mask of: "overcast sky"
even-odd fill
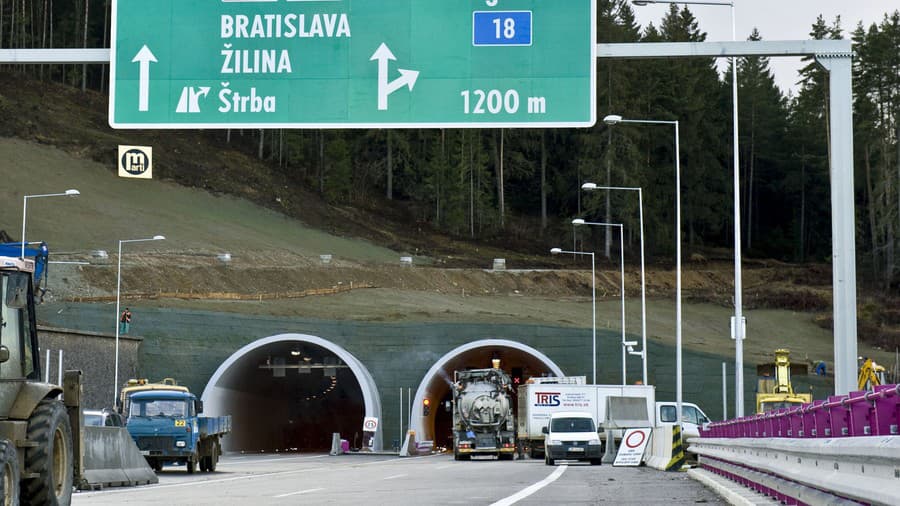
[[[737,40],[745,40],[756,26],[764,40],[800,40],[809,39],[809,32],[818,15],[822,14],[829,26],[839,14],[846,39],[861,20],[866,28],[873,23],[880,23],[886,13],[900,9],[900,0],[735,0]],[[698,20],[700,29],[706,32],[708,41],[731,40],[731,20],[729,7],[690,5],[690,9]],[[790,89],[796,91],[797,72],[801,65],[799,58],[771,58],[770,65],[777,83],[785,92]],[[644,27],[651,23],[658,27],[669,5],[648,5],[643,7],[633,6],[639,24]]]

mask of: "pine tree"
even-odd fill
[[[784,158],[783,141],[787,128],[787,104],[775,82],[769,67],[768,57],[747,57],[739,60],[740,140],[742,170],[744,180],[741,186],[746,191],[746,199],[744,203],[745,244],[748,251],[753,251],[754,233],[765,232],[765,240],[760,242],[760,251],[769,256],[779,256],[779,252],[790,250],[792,221],[783,219],[793,210],[791,192],[786,183],[787,176],[781,163]],[[754,29],[749,37],[751,41],[762,40],[758,30]],[[730,86],[731,74],[725,77]]]
[[[854,119],[857,174],[862,174],[863,181],[856,186],[864,190],[860,200],[860,229],[865,237],[874,278],[880,280],[883,288],[888,290],[900,275],[900,268],[896,256],[900,248],[900,50],[900,11],[895,11],[891,16],[885,15],[880,25],[871,24],[867,32],[860,23],[853,34],[857,56],[854,67]]]
[[[831,215],[829,192],[829,174],[830,160],[828,106],[828,76],[826,71],[816,63],[812,57],[807,57],[808,64],[800,70],[800,93],[790,102],[789,140],[789,157],[795,174],[799,173],[798,182],[802,204],[797,221],[798,244],[797,249],[798,259],[803,260],[810,255],[818,259],[827,259],[831,253]],[[816,40],[841,38],[840,17],[836,18],[834,24],[829,26],[820,14],[812,27],[809,35]]]

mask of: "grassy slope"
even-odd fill
[[[54,148],[16,139],[0,138],[0,173],[4,177],[0,189],[0,227],[17,239],[21,236],[22,194],[60,193],[69,188],[77,188],[82,196],[69,198],[29,199],[26,238],[30,240],[46,240],[57,251],[117,250],[117,240],[151,237],[157,234],[165,235],[168,241],[140,247],[159,251],[243,252],[269,250],[288,252],[301,256],[315,256],[325,253],[357,261],[396,261],[400,254],[381,247],[325,233],[243,200],[220,196],[162,181],[118,178],[111,169],[91,161],[79,159]]]

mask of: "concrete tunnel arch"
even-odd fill
[[[417,388],[410,414],[409,429],[415,431],[416,441],[435,440],[435,410],[443,410],[438,401],[433,404],[431,417],[426,418],[423,414],[423,402],[427,395],[442,383],[446,384],[446,377],[452,377],[454,365],[460,363],[459,358],[475,353],[513,352],[526,357],[536,365],[534,373],[544,373],[560,377],[565,375],[560,367],[553,361],[541,352],[533,347],[512,340],[496,339],[486,339],[468,343],[460,346],[443,355],[429,370],[425,375]],[[481,360],[479,367],[484,368],[490,367],[490,361]],[[501,356],[501,368],[504,368],[502,361]]]
[[[242,347],[226,359],[217,369],[204,388],[201,398],[204,403],[205,412],[211,415],[226,415],[225,406],[230,392],[221,384],[224,378],[244,360],[265,348],[275,345],[313,346],[320,348],[337,357],[350,371],[358,384],[363,403],[363,416],[368,417],[375,417],[381,420],[382,406],[376,383],[367,368],[352,354],[341,346],[320,337],[304,334],[290,333],[275,335],[257,340]],[[382,450],[382,427],[379,423],[373,442],[375,451]],[[362,427],[362,418],[354,422],[356,426]],[[226,437],[226,449],[230,445]]]

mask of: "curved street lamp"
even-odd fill
[[[622,354],[622,385],[627,385],[626,370],[626,333],[625,302],[625,282],[624,259],[624,225],[620,223],[616,224],[614,223],[588,222],[580,218],[572,219],[573,226],[580,226],[585,225],[594,226],[617,227],[620,231],[620,287],[621,309],[621,332]]]
[[[610,126],[622,123],[666,125],[674,126],[676,189],[676,306],[676,410],[677,420],[682,421],[682,400],[683,384],[682,357],[682,263],[681,240],[681,222],[680,157],[680,145],[679,122],[666,120],[640,120],[624,119],[619,115],[607,115],[603,121]]]
[[[592,276],[592,341],[593,345],[592,358],[592,384],[596,384],[596,358],[597,354],[596,349],[596,287],[595,264],[595,252],[566,251],[559,248],[552,248],[550,253],[554,255],[563,254],[569,254],[586,256],[590,256],[591,260]]]
[[[114,384],[114,393],[112,407],[115,408],[117,400],[118,394],[119,347],[120,327],[119,315],[120,309],[121,268],[122,250],[122,244],[127,243],[165,240],[165,237],[161,235],[156,235],[151,238],[134,239],[118,241],[118,258],[117,277],[116,300],[115,342],[115,361]]]
[[[733,200],[734,216],[733,221],[734,233],[734,304],[735,312],[732,324],[733,332],[732,336],[735,340],[735,402],[736,406],[735,417],[744,416],[743,342],[744,336],[744,330],[742,310],[742,281],[740,197],[739,136],[737,58],[731,57],[732,71],[733,127]],[[706,0],[631,0],[635,6],[645,6],[649,4],[689,4],[730,7],[732,30],[732,41],[736,41],[736,25],[735,4],[733,0],[712,1]]]
[[[25,250],[26,240],[25,236],[26,228],[27,204],[29,198],[57,197],[58,196],[77,196],[81,193],[76,189],[69,189],[64,192],[60,193],[33,195],[25,195],[23,199],[22,235],[21,236],[22,245],[21,250],[21,258],[25,259]]]
[[[639,199],[639,217],[640,239],[641,263],[641,302],[642,324],[642,347],[640,352],[628,352],[634,355],[640,354],[642,357],[642,380],[644,385],[648,384],[647,353],[646,355],[647,345],[646,304],[645,254],[644,239],[643,206],[642,191],[641,187],[632,188],[599,186],[591,182],[587,182],[582,185],[582,189],[586,191],[603,190],[614,190],[637,191]]]

